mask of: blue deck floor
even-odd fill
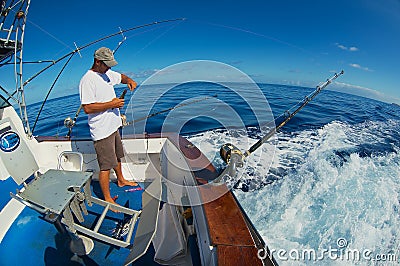
[[[59,233],[53,224],[48,223],[40,218],[40,214],[29,208],[25,208],[21,214],[15,221],[5,236],[0,246],[0,265],[4,266],[13,265],[122,265],[129,253],[129,249],[112,247],[99,241],[95,241],[95,246],[92,252],[87,256],[79,257],[71,253],[68,246],[69,241],[66,236]],[[128,203],[130,208],[138,210],[141,209],[141,197],[144,190],[138,190],[127,192],[125,190],[133,187],[120,188],[112,182],[110,188],[112,196],[118,196],[117,203],[121,205]],[[101,229],[102,233],[111,235],[113,230],[116,226],[117,222],[123,220],[123,214],[117,213],[113,213],[109,211]],[[90,214],[85,217],[85,223],[94,224],[98,216],[93,213],[101,212],[92,207],[88,209]],[[97,196],[101,195],[97,181],[92,183],[93,193]],[[145,265],[149,265],[149,260]]]

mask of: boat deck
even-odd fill
[[[0,265],[21,265],[21,259],[23,259],[23,264],[30,265],[122,265],[125,259],[129,255],[130,250],[126,248],[121,248],[104,243],[100,241],[95,241],[95,247],[89,255],[81,256],[74,255],[70,250],[68,245],[69,241],[64,234],[59,233],[55,226],[42,220],[37,212],[29,208],[24,208],[21,214],[16,220],[10,228],[0,245]],[[116,200],[117,203],[135,210],[140,210],[143,190],[136,187],[126,187],[120,188],[114,183],[110,183],[110,188],[112,196],[119,196]],[[111,236],[119,223],[124,220],[123,214],[119,213],[108,212],[101,228],[101,232]],[[154,247],[150,245],[148,252],[131,265],[160,265],[154,261]],[[91,224],[94,226],[101,212],[95,208],[88,208],[89,215],[85,217],[85,224]],[[98,181],[92,181],[92,193],[98,197],[102,196]],[[188,241],[190,250],[196,250],[196,241],[194,237],[190,237]],[[193,265],[199,265],[200,260],[196,252],[192,252]],[[141,188],[145,188],[145,184],[139,183]],[[14,247],[18,247],[19,253]]]
[[[75,261],[79,264],[92,265],[120,265],[129,254],[129,249],[113,247],[99,241],[94,242],[96,247],[89,255],[81,257],[72,254],[62,236],[53,225],[45,222],[39,218],[37,212],[25,207],[22,213],[13,224],[1,244],[0,253],[0,265],[17,265],[21,255],[15,252],[15,247],[24,252],[24,262],[37,265],[43,264],[37,260],[42,260],[44,265],[51,264],[61,265]],[[219,265],[237,265],[239,257],[241,265],[263,265],[262,261],[256,256],[258,250],[254,236],[250,231],[249,224],[233,194],[224,184],[219,186],[199,186],[200,196],[206,203],[202,205],[206,219],[209,232],[210,244],[215,255],[214,261]],[[203,184],[217,177],[218,173],[214,167],[209,161],[195,146],[185,139],[175,135],[171,137],[163,135],[163,137],[167,137],[182,151],[194,173],[198,183]],[[133,187],[125,188],[119,188],[115,183],[111,183],[110,189],[113,196],[118,195],[117,203],[124,206],[128,204],[130,208],[138,210],[141,208],[141,197],[143,190],[124,191]],[[116,227],[118,222],[124,219],[123,214],[110,213],[103,229],[105,233],[111,234]],[[193,265],[200,265],[201,261],[198,252],[196,236],[191,236],[188,241],[191,252]],[[151,244],[149,251],[142,257],[132,265],[158,265],[153,261],[154,251]],[[92,181],[92,188],[94,196],[101,197],[100,189],[97,182]],[[274,265],[273,261],[266,260],[265,265]],[[87,220],[95,225],[96,217]],[[160,137],[159,133],[148,137]],[[214,195],[223,195],[218,198]],[[141,183],[142,189],[145,184]]]
[[[74,265],[73,262],[77,265],[120,265],[122,259],[126,258],[130,251],[129,249],[113,247],[99,241],[95,241],[95,247],[89,255],[79,257],[71,253],[67,243],[65,235],[58,232],[55,226],[42,220],[37,212],[29,208],[24,208],[21,214],[13,224],[5,236],[1,244],[0,253],[0,265],[20,265],[19,261],[23,258],[24,264],[31,265]],[[117,203],[121,205],[129,205],[130,209],[140,210],[143,190],[137,190],[130,192],[125,192],[128,187],[119,188],[115,183],[111,183],[110,187],[112,195],[118,195]],[[105,220],[101,228],[102,232],[111,236],[117,225],[124,218],[122,214],[109,211]],[[95,224],[100,212],[95,208],[88,208],[89,215],[85,217],[85,224]],[[97,196],[102,194],[98,182],[92,181],[92,193]],[[15,246],[23,253],[21,254],[16,251]],[[142,182],[141,187],[145,186]]]

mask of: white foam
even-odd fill
[[[290,250],[295,249],[302,250],[311,248],[317,250],[337,248],[337,240],[342,237],[348,242],[348,249],[371,250],[372,254],[392,254],[397,252],[400,242],[400,203],[400,160],[398,142],[385,146],[393,148],[365,154],[359,149],[365,145],[384,145],[387,135],[400,129],[398,120],[388,122],[367,122],[357,125],[350,125],[339,122],[333,122],[318,130],[308,130],[290,134],[278,134],[276,154],[270,160],[268,152],[274,150],[272,144],[264,145],[261,153],[251,156],[244,174],[244,179],[261,180],[267,178],[270,171],[277,171],[277,178],[274,182],[255,191],[245,193],[235,189],[237,197],[270,248]],[[228,138],[223,132],[211,131],[189,138],[209,157],[221,167],[222,163],[215,152]],[[248,148],[243,146],[245,136],[238,136],[239,139],[228,139],[242,149]],[[315,264],[335,264],[339,262],[328,259]],[[277,260],[281,264],[299,264],[292,261],[283,261]],[[250,140],[250,146],[256,140]],[[346,264],[354,263],[346,261]]]

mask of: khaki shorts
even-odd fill
[[[124,153],[122,144],[121,137],[118,130],[112,134],[108,137],[94,142],[94,146],[96,151],[98,163],[101,171],[108,170],[115,168],[124,156]]]

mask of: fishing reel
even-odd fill
[[[129,125],[129,122],[128,124],[126,115],[122,114],[120,114],[120,115],[122,122],[122,126],[125,127]]]
[[[224,171],[216,178],[213,180],[212,184],[217,185],[221,184],[227,176],[230,177],[235,177],[236,175],[236,168],[239,167],[239,168],[243,167],[244,163],[243,162],[245,158],[245,157],[241,151],[235,146],[232,144],[228,143],[221,146],[220,151],[220,155],[224,162],[228,164]]]
[[[69,129],[70,129],[75,126],[76,122],[70,117],[67,117],[64,121],[64,126]]]
[[[236,164],[237,167],[243,167],[243,162],[245,158],[245,157],[241,151],[235,146],[232,144],[228,143],[223,145],[222,146],[220,149],[220,155],[224,162],[228,164],[230,164],[231,161]]]

